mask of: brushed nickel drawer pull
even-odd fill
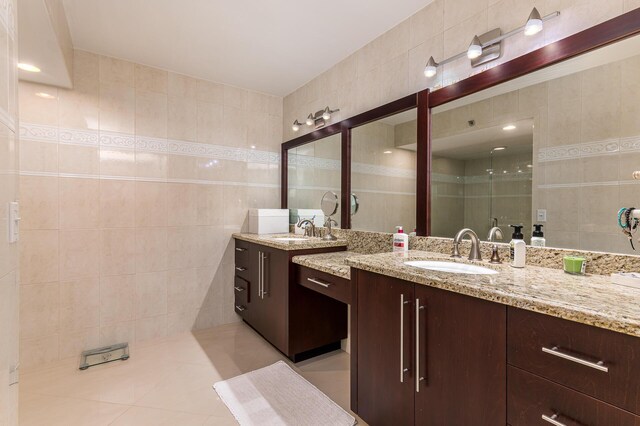
[[[558,414],[554,414],[551,416],[547,416],[543,414],[541,417],[541,418],[547,422],[552,424],[556,426],[567,426],[566,424],[561,422],[557,420],[555,420],[559,418]]]
[[[243,288],[238,286],[234,286],[234,289],[239,292],[245,291],[245,289]]]
[[[415,332],[416,330],[415,339],[415,355],[416,359],[415,364],[415,389],[418,394],[420,391],[420,382],[424,380],[424,376],[420,377],[420,311],[424,310],[424,306],[420,306],[420,299],[416,297],[415,304],[416,302],[415,311]]]
[[[329,288],[331,285],[331,283],[321,281],[321,280],[314,278],[307,278],[308,281],[326,288]]]
[[[404,367],[404,305],[410,302],[404,300],[404,294],[401,294],[400,297],[400,382],[404,384],[404,376],[408,369]]]
[[[239,252],[245,252],[246,250],[246,248],[242,248],[236,247],[235,250]]]
[[[235,267],[236,270],[242,272],[247,270],[247,268],[243,267]]]
[[[561,351],[556,345],[550,349],[542,346],[542,351],[546,353],[592,368],[600,371],[607,372],[609,371],[608,367],[604,365],[603,361],[594,362],[583,359],[569,354]]]
[[[242,312],[246,310],[246,308],[242,306],[236,305],[235,307],[238,311]]]

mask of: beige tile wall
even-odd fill
[[[19,147],[17,129],[18,122],[17,105],[17,58],[16,15],[17,5],[15,1],[0,2],[0,83],[0,147],[0,221],[2,229],[0,233],[0,425],[17,426],[18,402],[18,374],[16,370],[19,363],[19,305],[20,283],[18,243],[9,243],[7,239],[7,207],[9,202],[19,201],[18,173]]]
[[[291,125],[295,119],[302,119],[312,112],[329,105],[342,110],[333,118],[338,121],[423,89],[468,76],[472,71],[468,61],[464,59],[444,66],[436,77],[430,80],[424,77],[423,70],[430,55],[438,60],[466,50],[473,36],[497,27],[506,32],[524,24],[531,10],[535,5],[543,16],[557,10],[561,12],[561,16],[545,24],[545,30],[534,37],[515,36],[505,42],[504,54],[496,63],[501,63],[609,19],[640,6],[637,0],[610,0],[605,2],[594,0],[435,0],[426,7],[287,96],[284,101],[284,139],[288,140],[300,134],[293,133]]]
[[[24,236],[20,254],[23,296],[21,306],[21,360],[26,368],[79,354],[82,350],[123,341],[138,342],[188,330],[237,321],[232,304],[233,260],[231,234],[245,228],[248,207],[279,207],[279,147],[282,141],[282,99],[77,50],[74,59],[74,90],[67,90],[20,82],[21,131],[23,140],[20,162]],[[38,98],[37,92],[49,93],[54,99]]]

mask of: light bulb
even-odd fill
[[[324,111],[322,116],[325,121],[326,121],[330,120],[331,116],[331,112],[329,108],[330,107],[326,107]]]
[[[468,58],[470,59],[474,59],[480,57],[482,54],[482,46],[478,36],[474,36],[474,37],[468,49],[467,54]]]
[[[300,129],[300,124],[296,118],[292,126],[292,130],[295,132],[298,132]]]
[[[315,121],[315,120],[312,114],[309,114],[309,115],[306,120],[306,124],[309,126],[313,126]]]
[[[543,22],[537,9],[535,6],[529,16],[525,26],[524,33],[527,36],[531,36],[536,34],[543,30]]]
[[[512,124],[510,124],[503,127],[504,132],[505,131],[509,131],[517,129],[516,128],[516,126]]]
[[[424,75],[428,78],[434,77],[437,73],[437,64],[432,56],[429,59],[427,64],[424,70]]]

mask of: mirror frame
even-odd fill
[[[417,160],[416,231],[419,236],[431,236],[431,117],[433,108],[517,78],[530,73],[630,37],[640,34],[640,7],[621,15],[511,60],[432,92],[428,89],[415,93],[283,143],[281,147],[281,208],[288,209],[288,150],[341,132],[341,228],[351,229],[350,201],[351,187],[351,130],[362,125],[415,108],[417,108]]]

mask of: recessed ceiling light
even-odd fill
[[[530,163],[529,165],[528,163],[527,168],[532,168],[533,167]]]
[[[18,63],[18,68],[24,71],[30,72],[37,73],[41,71],[37,66],[31,64],[25,63]]]
[[[491,150],[493,151],[499,151],[504,150],[507,148],[504,146],[498,146],[500,147],[496,147]]]
[[[392,154],[392,151],[390,150],[386,150],[388,151],[384,151],[383,154]]]
[[[503,128],[504,131],[508,131],[515,130],[516,128],[516,126],[512,124],[508,125],[504,127]]]
[[[255,145],[251,145],[250,148],[252,149],[256,149],[256,146]]]
[[[42,92],[38,92],[37,91],[36,96],[46,99],[55,99],[56,97],[48,93]]]

